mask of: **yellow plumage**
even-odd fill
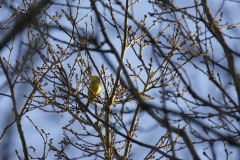
[[[102,88],[102,83],[101,85],[100,78],[97,76],[91,76],[90,79],[90,84],[88,90],[88,100],[86,106],[88,107],[93,100],[99,95]]]

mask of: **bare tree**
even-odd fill
[[[230,16],[237,15],[232,4],[239,5],[237,1],[180,0],[175,2],[168,0],[130,1],[109,0],[73,1],[24,0],[11,2],[5,1],[0,2],[2,15],[0,29],[1,34],[0,45],[1,86],[0,125],[0,152],[1,159],[63,159],[115,159],[119,160],[140,159],[239,159],[239,127],[240,99],[239,52],[235,45],[239,43],[239,21],[231,21]],[[90,75],[99,75],[103,87],[101,93],[87,108],[86,105]],[[208,7],[215,4],[217,9]]]

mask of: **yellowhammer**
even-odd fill
[[[99,77],[94,75],[95,76],[91,76],[90,79],[90,84],[88,90],[88,100],[86,106],[88,107],[93,100],[99,95],[102,88],[102,83],[101,85],[100,79]]]

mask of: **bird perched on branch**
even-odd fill
[[[88,90],[88,100],[86,106],[87,107],[89,107],[90,103],[92,103],[93,100],[99,95],[102,88],[102,83],[101,85],[100,78],[98,76],[94,75],[95,76],[91,76],[90,79],[90,84]]]

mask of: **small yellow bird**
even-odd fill
[[[101,85],[100,78],[98,76],[94,75],[95,76],[91,76],[90,79],[90,84],[88,90],[88,100],[86,106],[89,107],[90,103],[99,95],[102,88],[102,83]]]

